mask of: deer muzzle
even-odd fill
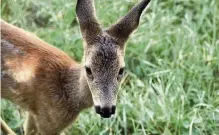
[[[98,115],[99,113],[101,117],[106,118],[110,118],[111,116],[111,115],[115,114],[116,106],[112,105],[114,106],[109,106],[111,107],[107,106],[108,107],[95,106],[95,110]]]

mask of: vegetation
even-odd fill
[[[127,43],[126,54],[126,62],[127,72],[120,89],[116,115],[109,119],[103,119],[99,116],[95,114],[94,109],[89,109],[80,114],[78,119],[66,132],[70,135],[84,134],[87,135],[99,134],[104,135],[108,134],[113,135],[127,135],[131,134],[136,135],[196,135],[219,135],[219,0],[153,0],[147,10],[142,16],[140,24],[136,32],[132,35]],[[34,33],[45,41],[54,45],[63,50],[69,55],[80,62],[83,52],[82,39],[76,17],[75,10],[76,0],[8,0],[2,0],[1,8],[2,18],[11,23]],[[139,0],[95,0],[97,15],[101,23],[106,27],[113,23],[127,12]],[[18,134],[22,134],[21,128],[24,120],[20,115],[17,107],[2,99],[1,103],[2,117]]]

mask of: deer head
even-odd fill
[[[142,12],[148,4],[150,0],[143,0],[138,4],[132,8],[129,12],[116,23],[107,29],[103,30],[97,20],[95,14],[94,6],[92,0],[77,0],[76,12],[80,26],[81,33],[84,40],[84,56],[83,60],[84,68],[84,75],[88,83],[92,96],[96,112],[103,117],[107,118],[115,113],[116,103],[118,88],[120,81],[124,74],[125,66],[124,58],[125,52],[125,43],[130,35],[137,27],[139,23],[140,17]]]

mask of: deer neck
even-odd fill
[[[88,83],[82,70],[80,70],[80,74],[79,87],[79,92],[81,96],[81,103],[82,109],[84,109],[92,106],[93,104],[93,102],[91,92],[89,88]]]
[[[70,102],[74,104],[74,106],[77,105],[77,107],[80,111],[81,110],[91,107],[93,104],[92,96],[86,79],[82,69],[84,67],[79,66],[79,67],[72,69],[70,74],[72,75],[70,81],[71,100]]]

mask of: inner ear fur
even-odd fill
[[[121,43],[125,43],[127,40],[130,34],[138,27],[139,23],[140,17],[143,11],[146,7],[150,1],[151,0],[143,0],[135,6],[123,17],[115,24],[111,26],[111,27],[106,30],[107,33],[112,36],[119,40]]]
[[[77,3],[76,8],[76,12],[80,27],[81,31],[83,37],[86,42],[91,42],[93,38],[99,34],[102,30],[99,23],[98,24],[97,18],[95,12],[95,10],[93,0],[78,0]]]

